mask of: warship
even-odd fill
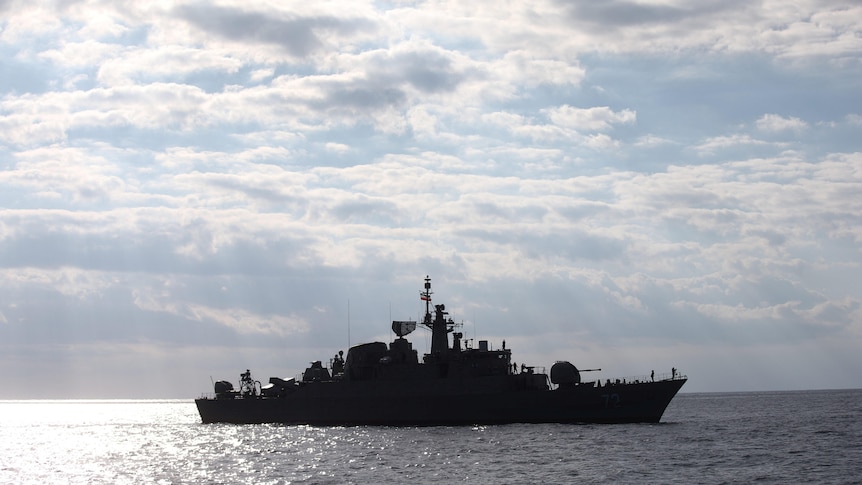
[[[427,276],[420,297],[425,303],[425,314],[421,324],[431,331],[431,350],[420,359],[411,342],[404,337],[417,328],[417,321],[392,321],[392,330],[397,337],[388,344],[381,342],[365,343],[348,348],[346,360],[340,351],[324,365],[322,361],[315,361],[297,378],[271,377],[266,385],[254,379],[249,370],[241,373],[238,387],[225,380],[214,382],[214,392],[195,400],[202,422],[245,424],[271,423],[322,425],[379,425],[392,426],[471,425],[515,423],[656,423],[687,378],[673,369],[670,375],[620,379],[588,379],[584,376],[602,369],[579,369],[569,362],[555,361],[547,374],[543,368],[516,364],[504,340],[500,349],[493,349],[486,340],[480,340],[476,348],[457,331],[443,304],[432,305],[431,279]]]

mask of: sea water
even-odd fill
[[[660,424],[606,425],[513,425],[450,427],[335,427],[201,424],[193,401],[0,401],[0,483],[357,483],[380,484],[465,482],[503,484],[550,483],[862,483],[862,390],[681,394],[673,400]]]

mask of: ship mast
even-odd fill
[[[432,293],[431,288],[430,277],[426,276],[424,285],[425,291],[420,293],[420,297],[426,303],[426,313],[422,323],[432,331],[432,335],[431,356],[445,357],[448,352],[448,333],[452,330],[445,317],[447,313],[443,304],[438,305],[434,305],[435,313],[433,319],[431,313],[431,297]]]
[[[430,314],[431,296],[433,293],[431,290],[430,276],[426,275],[424,287],[425,291],[420,293],[420,298],[425,302],[426,308],[426,312],[424,324],[429,325],[430,321]]]

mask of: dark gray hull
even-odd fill
[[[196,399],[196,405],[204,423],[228,423],[243,424],[266,423],[327,425],[377,425],[400,426],[454,425],[521,423],[658,423],[667,406],[685,382],[685,378],[604,386],[581,385],[551,390],[515,390],[493,391],[493,382],[471,386],[466,382],[450,382],[444,379],[418,386],[389,382],[316,382],[298,386],[294,392],[284,397],[208,398]]]

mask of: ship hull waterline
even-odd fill
[[[226,399],[200,398],[195,401],[203,423],[261,424],[265,423],[349,426],[358,425],[407,426],[498,424],[515,423],[658,423],[669,403],[687,379],[679,378],[652,382],[632,383],[599,387],[581,385],[569,388],[499,392],[440,393],[434,392],[388,393],[383,386],[351,392],[351,387],[338,382],[311,383],[297,388],[295,392],[280,398],[259,397]]]

